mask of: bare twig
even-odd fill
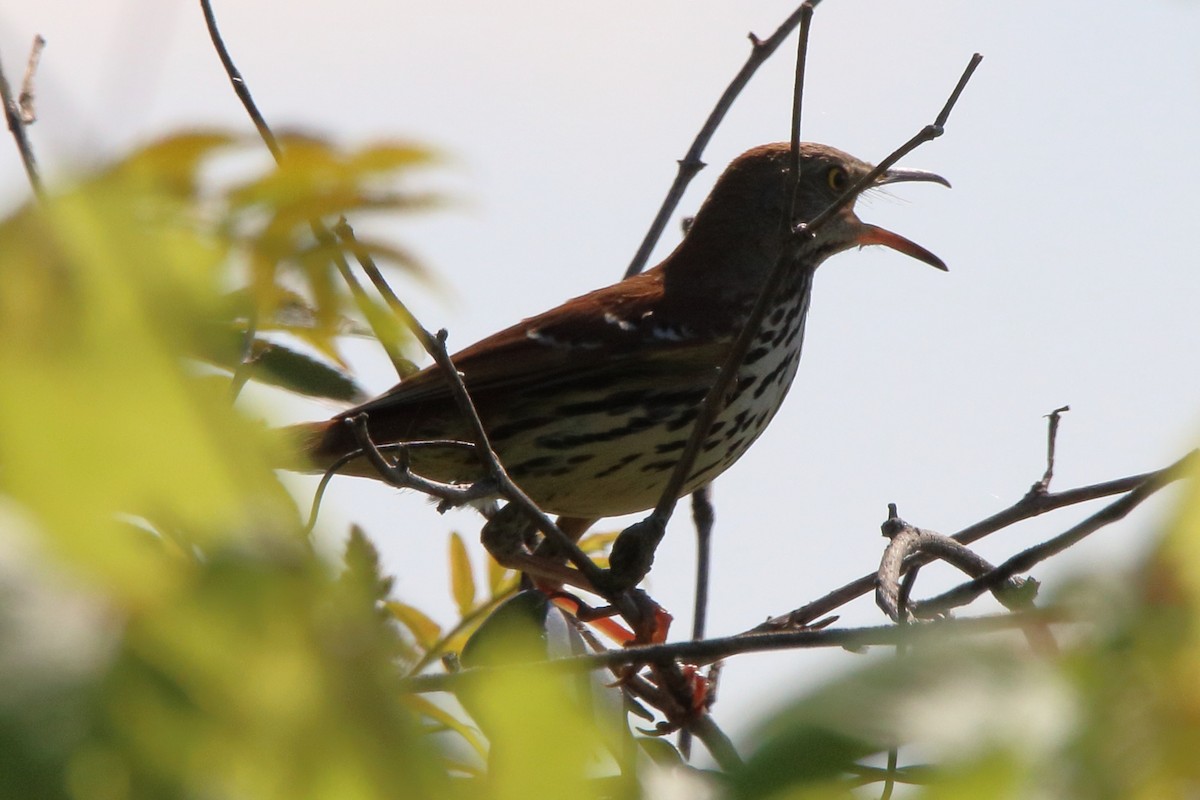
[[[690,474],[702,446],[725,401],[726,396],[750,347],[758,333],[767,311],[790,266],[789,250],[785,247],[762,288],[743,328],[733,343],[713,383],[701,404],[687,441],[654,510],[647,518],[626,529],[614,545],[611,562],[621,581],[635,583],[643,577],[653,559],[653,553],[663,536],[677,500]],[[886,158],[872,171],[810,222],[803,222],[796,226],[794,236],[809,236],[829,221],[837,210],[849,203],[901,157],[921,144],[941,135],[954,103],[982,57],[975,53],[936,120]]]
[[[754,34],[749,34],[752,50],[746,62],[725,90],[683,158],[678,161],[678,172],[657,214],[625,273],[625,278],[641,272],[691,180],[705,165],[700,156],[733,103],[759,67],[774,53],[801,21],[803,15],[821,0],[810,0],[791,14],[769,38],[760,41]]]
[[[711,567],[711,541],[715,515],[711,499],[711,486],[707,485],[693,492],[692,497],[692,510],[697,539],[697,557],[693,620],[691,636],[692,640],[702,640],[705,634]],[[691,731],[685,727],[679,734],[679,750],[686,760],[690,755]]]
[[[409,467],[409,449],[405,444],[396,448],[397,461],[390,460],[371,439],[368,429],[368,414],[360,413],[344,421],[352,430],[362,453],[385,481],[399,488],[413,489],[442,500],[454,506],[461,506],[476,500],[494,496],[499,489],[493,480],[486,479],[464,486],[433,481],[413,473]]]
[[[22,84],[21,92],[18,97],[18,106],[20,110],[22,122],[27,126],[34,124],[37,119],[35,100],[34,80],[46,42],[45,38],[39,34],[34,37]]]
[[[332,463],[324,472],[314,493],[307,522],[304,529],[305,536],[312,536],[327,486],[347,463],[366,455],[365,451],[356,449],[344,455]],[[376,445],[376,449],[383,453],[391,453],[403,450],[409,451],[425,448],[460,448],[474,452],[475,444],[456,440],[420,440],[396,444]]]
[[[883,768],[870,767],[861,765],[853,765],[847,768],[847,772],[856,775],[854,785],[863,786],[878,782],[889,777],[896,783],[914,784],[918,785],[930,783],[936,774],[935,769],[925,765],[911,765],[903,767],[897,767],[894,771]]]
[[[1071,409],[1067,404],[1054,410],[1048,415],[1047,466],[1042,478],[1030,488],[1030,492],[1038,494],[1045,494],[1048,490],[1053,477],[1054,468],[1057,433],[1061,415]]]
[[[244,79],[234,63],[219,31],[210,0],[199,0],[210,37],[225,71],[240,101],[250,117],[260,136],[277,162],[281,160],[283,153],[277,139],[260,112]]]
[[[697,538],[697,559],[695,597],[692,633],[692,639],[701,639],[705,636],[711,557],[711,539],[715,517],[710,494],[710,486],[704,486],[692,493],[692,509]]]
[[[926,636],[980,635],[1017,629],[1033,620],[1050,623],[1071,621],[1072,617],[1061,609],[1039,609],[1029,611],[912,623],[904,626],[887,625],[848,629],[807,630],[749,634],[657,645],[630,646],[620,649],[523,665],[519,668],[543,668],[553,673],[583,671],[625,664],[631,665],[681,660],[696,664],[709,663],[745,653],[781,650],[833,647],[857,651],[870,646],[893,646],[902,642],[913,643]],[[407,679],[403,688],[416,692],[451,691],[462,681],[472,680],[487,672],[487,668],[475,668],[452,674],[423,675]]]
[[[784,222],[788,225],[794,224],[794,215],[801,175],[801,162],[800,139],[808,45],[812,15],[816,4],[810,0],[801,5],[799,12],[801,16],[800,31],[798,37],[797,52],[793,82],[793,95],[792,112],[790,128],[790,154],[792,189],[789,213]]]
[[[705,713],[697,716],[688,724],[687,731],[703,742],[720,769],[726,774],[744,765],[732,741],[716,724],[710,715]]]
[[[889,749],[885,771],[884,783],[879,800],[891,800],[897,780],[898,772],[898,747],[894,746]]]
[[[848,189],[836,200],[810,221],[798,224],[795,231],[797,235],[810,235],[864,191],[874,185],[878,178],[905,156],[921,145],[941,136],[952,111],[967,83],[983,58],[981,54],[974,53],[947,101],[933,123],[926,126],[909,140],[896,149]]]
[[[392,312],[415,334],[425,350],[429,353],[432,340],[431,334],[419,324],[407,305],[402,302],[389,285],[368,249],[359,243],[350,224],[343,215],[334,227],[334,231],[339,241],[350,248],[360,266],[367,275]],[[401,380],[415,372],[415,366],[405,358],[402,365],[392,359]]]
[[[26,125],[20,102],[14,97],[0,61],[0,100],[3,104],[7,124],[15,142],[29,181],[35,196],[40,200],[44,199],[45,193],[31,145],[26,132]],[[40,53],[40,49],[35,40],[34,53]],[[31,80],[29,70],[26,71],[27,80]]]
[[[435,361],[446,375],[457,404],[470,425],[479,456],[490,476],[496,483],[500,494],[523,509],[525,513],[534,523],[587,578],[597,590],[603,592],[604,574],[586,554],[525,494],[509,476],[492,447],[490,441],[462,379],[461,375],[454,366],[445,345],[447,333],[443,328],[431,342],[423,341]],[[619,598],[605,596],[611,602],[617,602]]]
[[[994,569],[943,594],[917,604],[913,612],[924,615],[940,613],[959,605],[970,602],[984,592],[993,590],[1017,574],[1027,571],[1035,565],[1073,545],[1092,533],[1124,517],[1137,506],[1170,483],[1183,477],[1197,456],[1194,450],[1169,467],[1150,478],[1124,496],[1063,533],[1013,556]]]
[[[1014,524],[1060,508],[1131,491],[1142,484],[1166,476],[1173,466],[1154,472],[1141,474],[1056,493],[1028,494],[1011,506],[954,534],[952,538],[962,544],[969,544]],[[854,580],[791,612],[770,619],[751,630],[755,631],[778,630],[809,625],[843,605],[875,589],[876,573],[871,573]],[[904,567],[906,572],[928,562],[921,558]]]

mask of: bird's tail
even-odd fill
[[[320,473],[325,471],[344,455],[357,449],[352,441],[346,441],[349,431],[335,419],[326,421],[302,423],[276,429],[279,436],[286,441],[290,452],[298,453],[300,457],[287,465],[288,469],[308,473]]]

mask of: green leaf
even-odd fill
[[[360,402],[369,396],[346,371],[267,339],[256,337],[252,344],[250,374],[252,380],[271,385],[305,396],[349,402]],[[226,331],[227,347],[210,349],[206,360],[231,372],[237,369],[241,360],[242,333],[235,330]]]

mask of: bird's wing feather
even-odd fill
[[[564,380],[586,380],[590,375],[642,368],[662,373],[708,369],[722,359],[717,351],[728,348],[728,339],[701,336],[652,315],[662,296],[662,274],[654,270],[574,299],[484,339],[454,355],[452,359],[473,398],[536,382],[537,386],[549,386]],[[383,394],[338,416],[347,417],[359,413],[393,412],[431,403],[447,402],[452,398],[445,376],[435,364],[406,379]]]

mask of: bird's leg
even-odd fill
[[[610,556],[610,564],[609,575],[616,589],[631,588],[643,579],[652,566],[656,547],[662,539],[665,531],[665,523],[655,512],[645,519],[634,524],[623,530],[614,543]]]
[[[481,542],[493,558],[502,566],[522,572],[539,583],[546,582],[556,590],[565,584],[593,593],[597,592],[590,581],[577,570],[564,564],[558,559],[546,557],[530,550],[527,544],[536,532],[534,524],[520,507],[510,503],[501,508],[485,524],[481,532]]]
[[[533,523],[520,507],[508,504],[495,513],[482,528],[481,541],[493,558],[503,566],[522,572],[524,580],[549,596],[558,605],[585,622],[595,623],[605,634],[621,644],[664,641],[669,628],[672,617],[643,592],[634,588],[623,588],[639,612],[639,619],[630,621],[632,632],[609,619],[616,611],[608,606],[596,608],[563,591],[563,586],[571,586],[593,594],[604,596],[579,570],[566,565],[545,539],[531,552],[527,544],[535,530]],[[560,517],[558,523],[565,533],[576,540],[594,523],[594,519]]]
[[[631,625],[632,631],[612,619],[618,612],[614,606],[590,606],[574,595],[536,581],[537,587],[548,595],[554,604],[570,613],[582,622],[592,625],[618,644],[656,644],[665,642],[673,617],[642,590],[635,588],[626,590],[628,596],[640,613],[637,623]]]

